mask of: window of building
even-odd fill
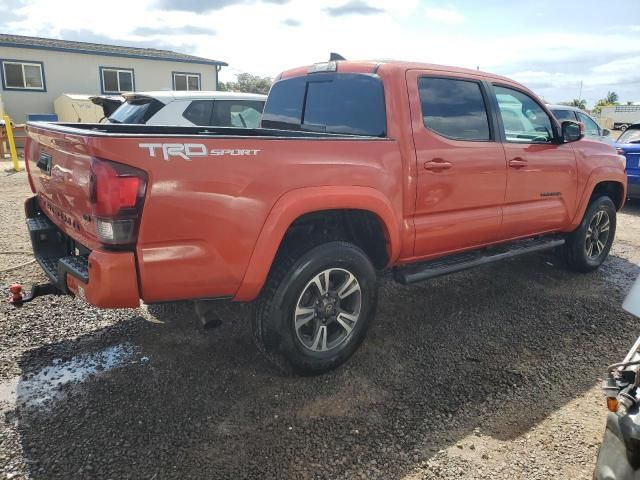
[[[487,111],[479,83],[472,81],[442,78],[422,77],[418,84],[424,125],[429,129],[443,136],[454,139],[474,141],[490,140],[490,131]]]
[[[189,73],[173,72],[173,82],[174,90],[185,91],[196,91],[201,90],[201,78],[200,74],[194,73]]]
[[[134,76],[134,71],[131,69],[124,69],[105,67],[100,67],[100,71],[102,88],[102,93],[106,94],[111,93],[115,94],[123,92],[130,92],[135,91]]]
[[[45,87],[43,65],[41,62],[28,62],[9,60],[2,60],[2,69],[3,87],[7,89],[32,90],[37,91],[44,91]]]

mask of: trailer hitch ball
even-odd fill
[[[14,283],[9,286],[10,297],[9,299],[10,303],[18,303],[22,301],[23,299],[23,286],[17,283]]]

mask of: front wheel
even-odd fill
[[[611,199],[605,196],[601,196],[592,201],[588,208],[579,227],[568,236],[564,249],[568,266],[571,270],[579,272],[589,272],[597,269],[607,257],[614,239],[616,227],[616,209]]]
[[[277,259],[267,282],[256,304],[253,322],[253,331],[256,344],[277,366],[286,371],[293,370],[302,373],[321,373],[334,368],[346,361],[356,350],[364,338],[375,311],[377,299],[377,281],[375,269],[364,252],[350,243],[337,241],[322,244],[301,255],[292,254],[282,255]]]

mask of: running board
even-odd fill
[[[394,276],[395,280],[403,284],[409,284],[460,271],[501,260],[539,251],[551,249],[565,243],[564,237],[558,236],[543,237],[521,240],[482,249],[460,253],[432,260],[395,268]]]

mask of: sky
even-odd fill
[[[610,91],[618,93],[620,100],[640,102],[640,0],[378,0],[108,0],[3,0],[0,4],[0,33],[6,33],[173,50],[227,62],[220,75],[221,81],[231,81],[241,72],[274,77],[282,70],[327,60],[331,51],[350,59],[389,59],[417,61],[474,68],[507,76],[521,82],[551,103],[579,98],[582,83],[582,97],[591,106]]]

